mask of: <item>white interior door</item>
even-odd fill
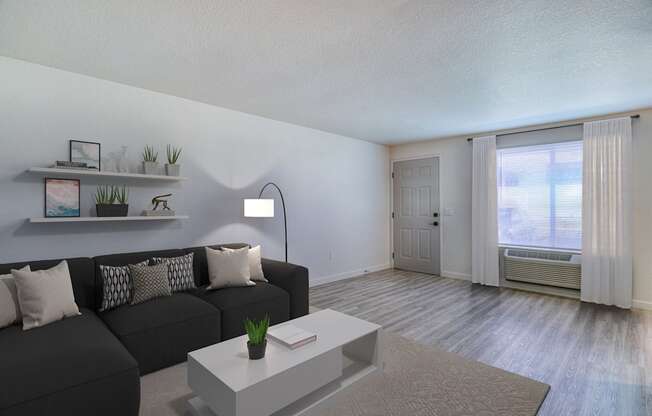
[[[440,228],[439,223],[441,218],[439,210],[439,161],[437,157],[423,159],[395,162],[393,166],[393,215],[394,266],[400,269],[440,275]]]

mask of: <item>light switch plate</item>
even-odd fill
[[[445,208],[443,213],[445,217],[446,216],[451,216],[455,215],[455,211],[454,208]]]

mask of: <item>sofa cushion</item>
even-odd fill
[[[204,286],[210,284],[209,280],[207,260],[205,246],[213,249],[219,249],[223,247],[237,249],[245,247],[249,247],[249,245],[244,243],[228,243],[226,244],[222,244],[187,248],[182,250],[186,253],[194,253],[194,264],[193,262],[195,282],[197,287]]]
[[[43,399],[87,383],[118,377],[125,383],[124,375],[130,373],[128,390],[137,394],[123,398],[136,402],[130,407],[137,409],[139,384],[137,363],[124,347],[93,312],[87,309],[81,309],[82,315],[63,319],[43,327],[24,332],[18,324],[0,330],[0,393],[0,414],[10,408],[25,406],[30,407],[29,402]],[[105,385],[104,395],[113,393]],[[48,414],[55,414],[54,409],[49,409]]]
[[[185,361],[188,352],[220,341],[221,332],[220,323],[220,311],[201,299],[188,293],[176,293],[171,296],[158,298],[136,305],[128,305],[100,313],[100,317],[120,340],[139,363],[141,375]]]
[[[270,319],[270,324],[277,324],[288,320],[290,316],[290,295],[282,289],[268,283],[257,282],[255,286],[245,287],[234,287],[215,290],[206,290],[206,286],[197,290],[198,296],[220,309],[222,321],[222,341],[245,334],[243,323],[246,318],[261,319],[268,315]]]
[[[80,307],[92,309],[96,309],[96,293],[94,264],[92,259],[88,258],[72,258],[70,259],[65,259],[68,265],[76,304]],[[0,274],[9,274],[13,268],[17,270],[29,265],[32,271],[49,269],[58,265],[62,260],[49,260],[27,261],[5,264],[0,264]]]
[[[128,253],[114,254],[98,256],[93,258],[95,269],[96,282],[95,301],[98,306],[102,305],[103,295],[103,275],[100,269],[100,265],[109,266],[127,266],[131,264],[136,264],[150,260],[156,257],[161,257],[165,258],[172,257],[178,257],[184,254],[183,250],[173,249],[168,250],[150,251]],[[129,296],[133,295],[131,292]]]
[[[137,366],[132,369],[112,376],[90,381],[47,395],[17,405],[5,410],[0,410],[0,416],[38,416],[49,415],[84,416],[88,415],[97,416],[138,416],[140,400],[140,379]]]

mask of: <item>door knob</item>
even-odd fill
[[[439,215],[439,213],[435,212],[433,215],[434,217],[438,217]]]
[[[438,226],[438,224],[439,226],[438,221],[434,221],[436,222],[433,222],[433,226]]]

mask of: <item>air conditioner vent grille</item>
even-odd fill
[[[544,251],[513,249],[506,249],[504,257],[504,277],[508,280],[566,288],[575,289],[580,289],[581,283],[581,256],[574,254]]]
[[[518,250],[513,249],[509,249],[509,254],[514,257],[529,258],[535,258],[548,260],[563,261],[570,261],[573,254],[567,253],[563,253],[544,251]]]

